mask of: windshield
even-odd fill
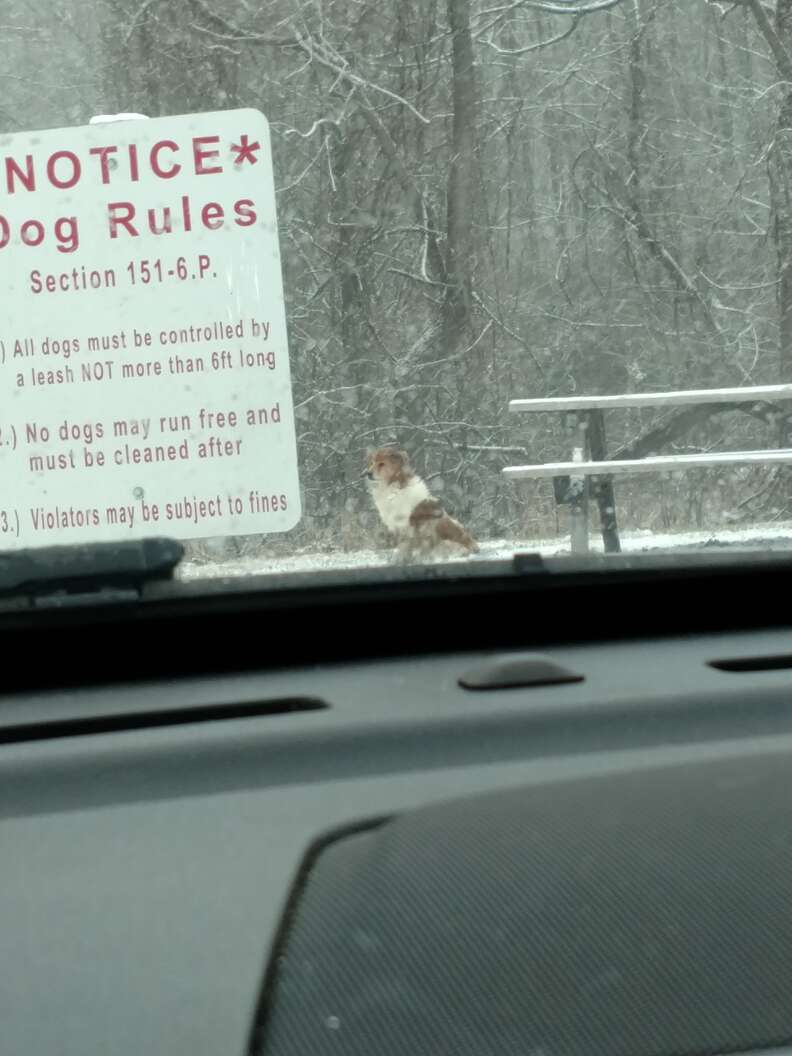
[[[792,0],[719,3],[702,0],[280,0],[9,0],[3,5],[0,164],[0,473],[0,550],[163,536],[186,543],[185,578],[454,561],[456,567],[528,550],[551,554],[786,548],[792,540],[792,89]]]

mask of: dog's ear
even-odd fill
[[[397,449],[394,453],[397,458],[399,459],[403,466],[410,464],[410,459],[408,453],[402,449]]]

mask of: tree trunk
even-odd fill
[[[779,349],[779,381],[786,382],[792,380],[792,91],[788,91],[781,105],[777,122],[774,156],[773,202],[775,215],[774,234],[778,267]],[[778,0],[776,8],[776,33],[788,54],[792,45],[792,0]],[[789,440],[788,430],[785,424],[781,442],[786,446]]]
[[[476,249],[474,237],[476,110],[475,73],[473,45],[470,26],[470,0],[447,0],[449,25],[452,35],[452,95],[453,99],[452,152],[447,185],[447,222],[445,322],[445,354],[461,351],[462,342],[471,338],[473,278],[476,261]]]

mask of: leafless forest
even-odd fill
[[[152,116],[251,106],[271,121],[305,514],[287,545],[358,545],[375,524],[360,477],[366,447],[395,439],[410,450],[437,494],[482,537],[551,535],[565,526],[550,482],[510,485],[500,475],[505,464],[568,457],[563,424],[557,417],[508,415],[509,398],[792,382],[792,0],[264,0],[1,0],[0,127],[4,132],[86,123],[93,114],[136,110]],[[617,507],[621,526],[671,530],[788,517],[792,501],[789,472],[767,466],[618,480]],[[777,408],[745,404],[656,412],[619,411],[606,418],[608,456],[787,446],[787,423]]]

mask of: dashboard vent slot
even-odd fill
[[[766,656],[710,661],[709,666],[722,671],[734,673],[743,673],[792,669],[792,654],[784,655]]]
[[[0,726],[0,744],[4,744],[88,736],[158,728],[263,717],[324,710],[329,706],[318,698],[294,697],[233,704],[215,704],[197,707],[67,718],[46,722]]]

